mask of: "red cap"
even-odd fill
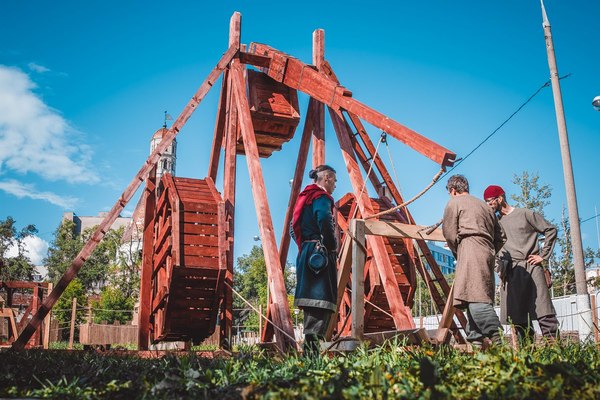
[[[494,185],[489,185],[485,190],[483,196],[484,199],[488,199],[497,197],[505,194],[504,190],[500,186]]]

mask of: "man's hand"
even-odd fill
[[[530,264],[534,265],[538,265],[542,264],[544,260],[541,256],[537,255],[531,255],[527,258],[527,262]]]

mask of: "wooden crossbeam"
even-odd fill
[[[381,113],[352,98],[350,91],[331,80],[324,74],[303,63],[299,60],[263,44],[254,43],[250,46],[256,54],[271,57],[272,61],[266,71],[272,78],[288,86],[301,91],[332,108],[336,111],[342,109],[354,114],[409,146],[442,166],[453,166],[456,156],[453,152],[393,120]]]

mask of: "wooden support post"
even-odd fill
[[[362,340],[364,332],[364,269],[366,258],[366,254],[364,251],[366,242],[365,237],[364,220],[354,219],[350,221],[350,233],[354,239],[352,246],[352,295],[351,299],[352,307],[352,317],[351,334],[353,339]]]
[[[314,121],[312,143],[313,154],[312,155],[312,165],[313,169],[317,166],[325,163],[325,119],[324,104],[311,98],[315,103]],[[323,29],[318,29],[313,32],[313,64],[319,71],[324,61],[324,50],[325,34]]]
[[[272,301],[273,313],[273,321],[281,330],[275,332],[280,350],[285,351],[296,347],[291,317],[282,269],[279,259],[269,205],[257,148],[244,81],[242,65],[234,60],[231,67],[232,83],[244,145],[252,190],[256,209],[260,233],[262,240]]]
[[[338,263],[337,286],[338,289],[337,294],[336,310],[333,314],[330,320],[325,339],[330,340],[334,329],[337,325],[340,308],[345,293],[345,289],[350,279],[350,275],[352,262],[351,252],[352,254],[352,241],[349,235],[346,235],[342,244],[340,252],[340,257]]]
[[[48,349],[49,347],[50,328],[51,324],[51,312],[49,312],[44,319],[43,336],[43,344],[42,342],[43,349]],[[53,286],[53,282],[49,282],[47,287],[48,293],[52,290]]]
[[[592,327],[594,334],[594,340],[597,344],[600,340],[600,331],[598,323],[597,297],[597,296],[598,295],[594,294],[590,296],[592,315],[592,321],[593,327]]]
[[[68,285],[75,277],[87,258],[88,258],[133,196],[150,171],[157,163],[161,155],[172,142],[183,126],[187,121],[226,67],[238,52],[239,48],[234,45],[229,48],[221,58],[217,65],[205,80],[160,142],[106,216],[101,222],[59,281],[54,289],[49,295],[13,344],[13,349],[22,349],[41,324],[46,315],[58,300]]]
[[[73,349],[74,335],[76,321],[77,303],[77,298],[74,297],[72,300],[72,309],[70,325],[70,329],[69,342],[68,349],[71,350]]]
[[[233,304],[233,293],[230,287],[233,287],[234,271],[234,245],[236,178],[237,165],[236,148],[237,140],[239,129],[238,114],[232,92],[231,76],[228,71],[227,93],[226,100],[227,117],[225,129],[225,152],[223,196],[225,207],[225,216],[227,244],[226,264],[227,266],[225,277],[224,295],[222,305],[221,312],[219,344],[221,348],[229,350],[231,347],[231,341],[233,321],[233,316],[232,312]]]
[[[148,350],[150,339],[150,332],[151,328],[150,321],[150,317],[152,305],[152,277],[154,268],[153,261],[153,248],[155,232],[156,204],[156,166],[150,172],[146,181],[146,185],[144,194],[145,200],[145,208],[143,239],[143,255],[141,271],[138,322],[138,350]]]
[[[225,70],[222,80],[222,85],[220,95],[214,132],[209,165],[208,175],[215,183],[217,175],[220,156],[224,136],[226,120],[226,111],[228,98],[227,94],[228,88],[227,84],[228,78],[228,74]]]

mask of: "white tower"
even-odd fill
[[[157,165],[156,176],[157,182],[159,181],[164,173],[169,173],[175,177],[176,161],[176,151],[177,143],[175,138],[171,145],[162,153]],[[150,152],[152,153],[157,146],[161,141],[163,137],[168,131],[167,127],[163,127],[155,132],[151,140],[151,145]]]

